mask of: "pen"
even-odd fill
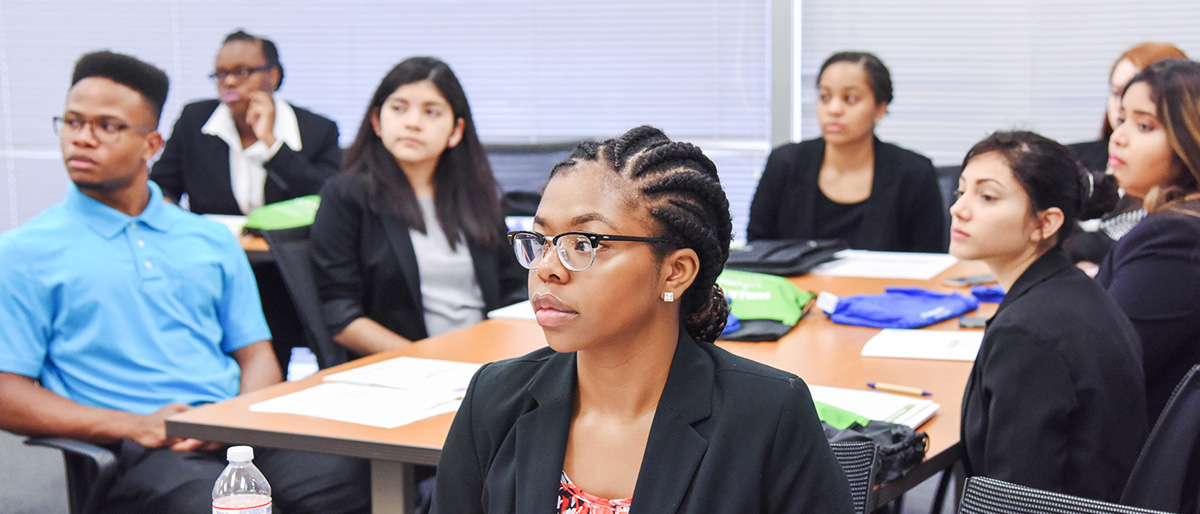
[[[932,396],[932,394],[919,388],[880,382],[872,382],[867,383],[867,387],[878,390],[921,396]]]

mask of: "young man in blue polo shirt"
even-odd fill
[[[73,183],[63,201],[17,229],[0,235],[0,417],[0,428],[19,434],[65,436],[107,445],[117,453],[121,468],[105,508],[117,512],[206,512],[210,507],[212,485],[225,464],[220,445],[204,441],[167,437],[164,418],[199,404],[219,401],[281,381],[251,269],[236,239],[223,227],[164,202],[160,188],[148,180],[147,163],[164,144],[157,127],[169,84],[163,71],[129,56],[104,51],[83,55],[76,65],[63,116],[55,118],[66,168]],[[260,449],[255,461],[272,484],[274,502],[282,512],[363,512],[369,508],[369,479],[364,461],[302,452]]]

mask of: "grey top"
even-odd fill
[[[465,240],[459,234],[453,251],[443,230],[436,217],[433,198],[417,198],[425,221],[426,234],[410,229],[410,235],[419,270],[421,293],[426,327],[429,336],[435,336],[474,324],[484,320],[484,299],[474,272],[472,258]]]

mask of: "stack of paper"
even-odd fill
[[[324,379],[326,383],[252,405],[250,411],[297,414],[385,428],[392,428],[437,415],[457,411],[472,376],[482,366],[478,364],[407,357],[399,357],[331,375]]]
[[[526,300],[491,311],[487,315],[489,319],[518,319],[535,320],[536,316],[530,301]]]
[[[948,254],[904,252],[885,252],[858,250],[844,250],[835,254],[835,259],[815,267],[811,272],[816,274],[836,276],[928,280],[941,273],[957,262],[956,258]]]
[[[247,217],[243,215],[231,215],[209,214],[204,214],[203,216],[208,219],[223,224],[233,233],[235,237],[240,237],[242,233],[247,220]]]
[[[809,385],[813,400],[839,408],[869,419],[906,425],[915,429],[936,414],[941,405],[930,400],[891,394],[875,391],[866,391],[813,385]]]
[[[894,329],[884,329],[865,344],[860,355],[867,357],[884,357],[941,360],[974,361],[982,343],[983,331],[949,331]]]

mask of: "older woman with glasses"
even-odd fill
[[[529,269],[529,294],[549,346],[526,356],[484,366],[473,379],[443,449],[432,511],[440,513],[515,512],[626,513],[635,503],[639,512],[851,512],[847,482],[823,435],[806,384],[793,375],[733,355],[712,344],[725,324],[729,308],[715,281],[727,256],[732,229],[728,205],[714,165],[695,145],[671,141],[657,129],[641,126],[612,141],[584,143],[553,169],[531,231],[509,233],[518,262]]]
[[[190,211],[206,214],[247,214],[266,204],[317,193],[325,181],[336,173],[342,155],[338,142],[338,128],[332,120],[286,102],[276,94],[285,76],[276,45],[271,40],[238,30],[226,37],[215,58],[215,69],[209,76],[215,83],[219,98],[195,102],[185,106],[175,125],[161,157],[152,168],[151,179],[160,185],[166,197],[178,202],[186,194]]]

